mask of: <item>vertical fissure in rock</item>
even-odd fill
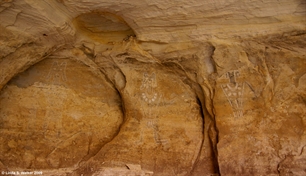
[[[205,134],[207,131],[208,135],[208,140],[210,145],[209,146],[212,153],[212,161],[215,173],[216,174],[220,174],[218,158],[218,152],[217,148],[218,138],[218,131],[216,128],[216,124],[215,117],[211,117],[205,118],[205,116],[212,116],[212,115],[208,113],[207,107],[205,106],[205,102],[200,101],[200,99],[198,98],[202,116],[203,120],[203,143],[205,139]],[[204,99],[208,98],[203,93],[204,97],[203,97]],[[205,124],[207,124],[207,129],[205,128]],[[206,118],[206,122],[205,120]],[[208,120],[210,121],[207,121]]]
[[[200,156],[202,152],[202,149],[204,145],[205,135],[204,137],[205,129],[205,121],[203,112],[201,102],[198,96],[196,97],[197,101],[198,105],[199,105],[202,121],[202,138],[200,147],[198,153],[197,151],[197,156],[194,163],[193,164],[191,171],[190,169],[190,174],[192,175],[194,171],[195,168],[199,162],[201,156]]]
[[[206,101],[212,101],[204,92],[204,91],[201,85],[190,78],[186,72],[186,71],[182,65],[176,62],[163,62],[164,66],[172,68],[177,74],[182,75],[186,78],[182,80],[182,81],[191,88],[196,95],[197,103],[198,103],[201,114],[202,120],[202,132],[203,136],[200,149],[190,172],[192,175],[197,167],[201,167],[202,162],[204,153],[203,154],[203,150],[205,150],[205,147],[208,147],[211,152],[211,166],[212,164],[214,174],[218,174],[220,173],[218,160],[218,152],[217,148],[218,138],[218,131],[216,128],[216,123],[215,119],[214,114],[210,114],[207,108],[214,108],[211,106],[207,107],[205,104]],[[205,140],[208,140],[209,146],[205,145]],[[209,111],[213,113],[213,110]]]
[[[212,124],[210,124],[210,129],[213,131],[210,131],[214,134],[209,135],[210,140],[212,149],[214,154],[214,165],[216,170],[218,174],[222,174],[220,173],[220,169],[218,157],[218,146],[217,146],[219,142],[219,130],[218,130],[214,108],[213,99],[215,95],[215,87],[212,87],[211,94],[214,94],[209,97],[208,96],[204,97],[210,104],[209,108],[211,108],[211,109],[208,114],[207,106],[204,106],[203,108],[205,107],[205,110],[210,117]],[[211,65],[213,66],[214,70],[213,75],[217,70],[217,65],[213,58],[213,55],[216,49],[215,46],[211,45],[211,50],[210,57]],[[203,88],[202,90],[204,91]]]

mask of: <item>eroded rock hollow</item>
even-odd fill
[[[181,175],[189,176],[246,175],[306,175],[306,4],[304,0],[282,1],[278,0],[258,1],[159,1],[97,1],[47,0],[43,1],[13,0],[2,0],[0,4],[0,167],[2,175],[15,175],[24,171],[29,175],[39,172],[45,175],[154,175],[158,176]]]

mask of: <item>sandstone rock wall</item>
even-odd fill
[[[0,134],[0,170],[5,173],[11,171],[41,171],[46,175],[246,175],[306,175],[306,170],[306,31],[306,5],[304,1],[212,1],[165,2],[159,1],[133,1],[129,2],[113,1],[8,1],[0,1]]]

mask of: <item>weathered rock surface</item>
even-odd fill
[[[188,1],[184,2],[170,1],[95,1],[75,1],[65,0],[51,1],[5,0],[0,2],[0,167],[2,174],[25,171],[42,171],[44,175],[227,175],[306,175],[306,4],[304,0],[284,1],[269,0],[264,2],[256,1]]]

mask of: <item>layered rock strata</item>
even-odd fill
[[[13,171],[40,171],[47,175],[250,175],[306,175],[306,169],[306,40],[306,5],[304,1],[268,1],[264,2],[220,1],[156,2],[142,1],[123,2],[119,1],[8,1],[0,1],[0,91],[0,169],[4,174]]]

